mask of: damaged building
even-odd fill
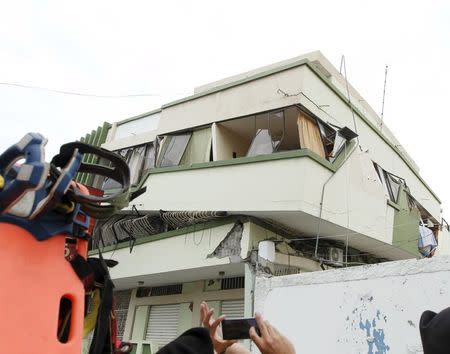
[[[441,216],[441,202],[420,175],[418,167],[374,111],[328,60],[318,51],[258,69],[196,88],[193,95],[164,105],[159,109],[103,127],[83,139],[119,153],[129,164],[133,189],[140,195],[131,202],[130,208],[96,224],[90,253],[101,249],[105,258],[115,258],[120,264],[111,270],[117,292],[119,336],[136,344],[135,353],[150,353],[188,328],[199,325],[200,302],[206,300],[217,312],[232,317],[252,316],[255,274],[273,276],[436,255],[449,252],[448,226]],[[117,186],[116,181],[79,175],[79,180],[106,194],[113,193]]]

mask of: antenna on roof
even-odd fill
[[[384,84],[383,93],[382,106],[381,115],[380,132],[381,132],[383,127],[384,109],[385,98],[386,86],[386,82],[388,70],[388,65],[386,65],[385,68],[385,73]]]

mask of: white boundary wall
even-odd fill
[[[292,340],[299,354],[399,354],[422,353],[419,329],[419,319],[424,310],[440,311],[450,305],[450,256],[439,256],[432,259],[399,261],[367,266],[354,267],[340,270],[333,270],[270,278],[257,277],[255,289],[255,310],[259,312]]]

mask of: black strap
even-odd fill
[[[103,285],[101,297],[101,301],[98,312],[97,320],[91,345],[89,352],[89,354],[112,354],[113,352],[112,344],[111,340],[110,321],[111,312],[113,303],[113,290],[114,286],[112,282],[108,276],[107,276]]]
[[[114,354],[113,344],[111,338],[111,313],[113,306],[113,293],[114,285],[110,277],[108,269],[108,265],[115,266],[117,262],[104,259],[99,248],[99,258],[89,258],[86,260],[76,252],[76,243],[69,237],[66,241],[65,257],[69,262],[77,275],[83,283],[86,290],[90,290],[94,285],[94,281],[102,284],[100,297],[101,297],[94,333],[89,352],[89,354]]]
[[[110,277],[107,264],[99,248],[99,258],[89,258],[88,261],[93,268],[97,278],[103,283],[103,288],[101,294],[101,301],[98,312],[96,326],[94,332],[93,338],[89,352],[89,354],[113,354],[113,344],[111,340],[111,313],[113,305],[113,293],[114,285]]]
[[[127,163],[118,155],[105,149],[80,142],[72,142],[61,146],[59,154],[53,157],[51,164],[60,168],[66,165],[76,149],[82,154],[91,154],[109,161],[111,167],[94,164],[90,164],[82,162],[77,172],[94,174],[110,178],[121,184],[121,188],[118,192],[111,195],[100,197],[83,193],[77,188],[71,188],[66,192],[69,199],[80,204],[83,211],[87,214],[97,219],[108,217],[124,207],[127,206],[130,199],[130,172]]]
[[[95,277],[94,271],[87,260],[85,260],[82,256],[78,254],[76,247],[76,240],[70,238],[66,238],[65,251],[65,258],[70,264],[77,275],[82,282],[86,291],[91,291],[94,285]]]

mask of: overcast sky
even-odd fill
[[[86,97],[58,94],[40,90],[0,85],[0,151],[21,138],[26,132],[37,131],[48,137],[48,160],[62,143],[77,139],[105,121],[112,122],[148,111],[172,100],[192,93],[194,87],[212,81],[319,49],[338,68],[342,54],[346,57],[348,79],[378,113],[381,108],[385,64],[389,65],[384,120],[419,166],[423,177],[444,202],[444,208],[450,208],[449,171],[447,153],[450,149],[450,127],[448,109],[450,102],[450,1],[230,1],[59,1],[0,1],[0,81],[99,95],[152,94],[148,97],[110,98]]]

